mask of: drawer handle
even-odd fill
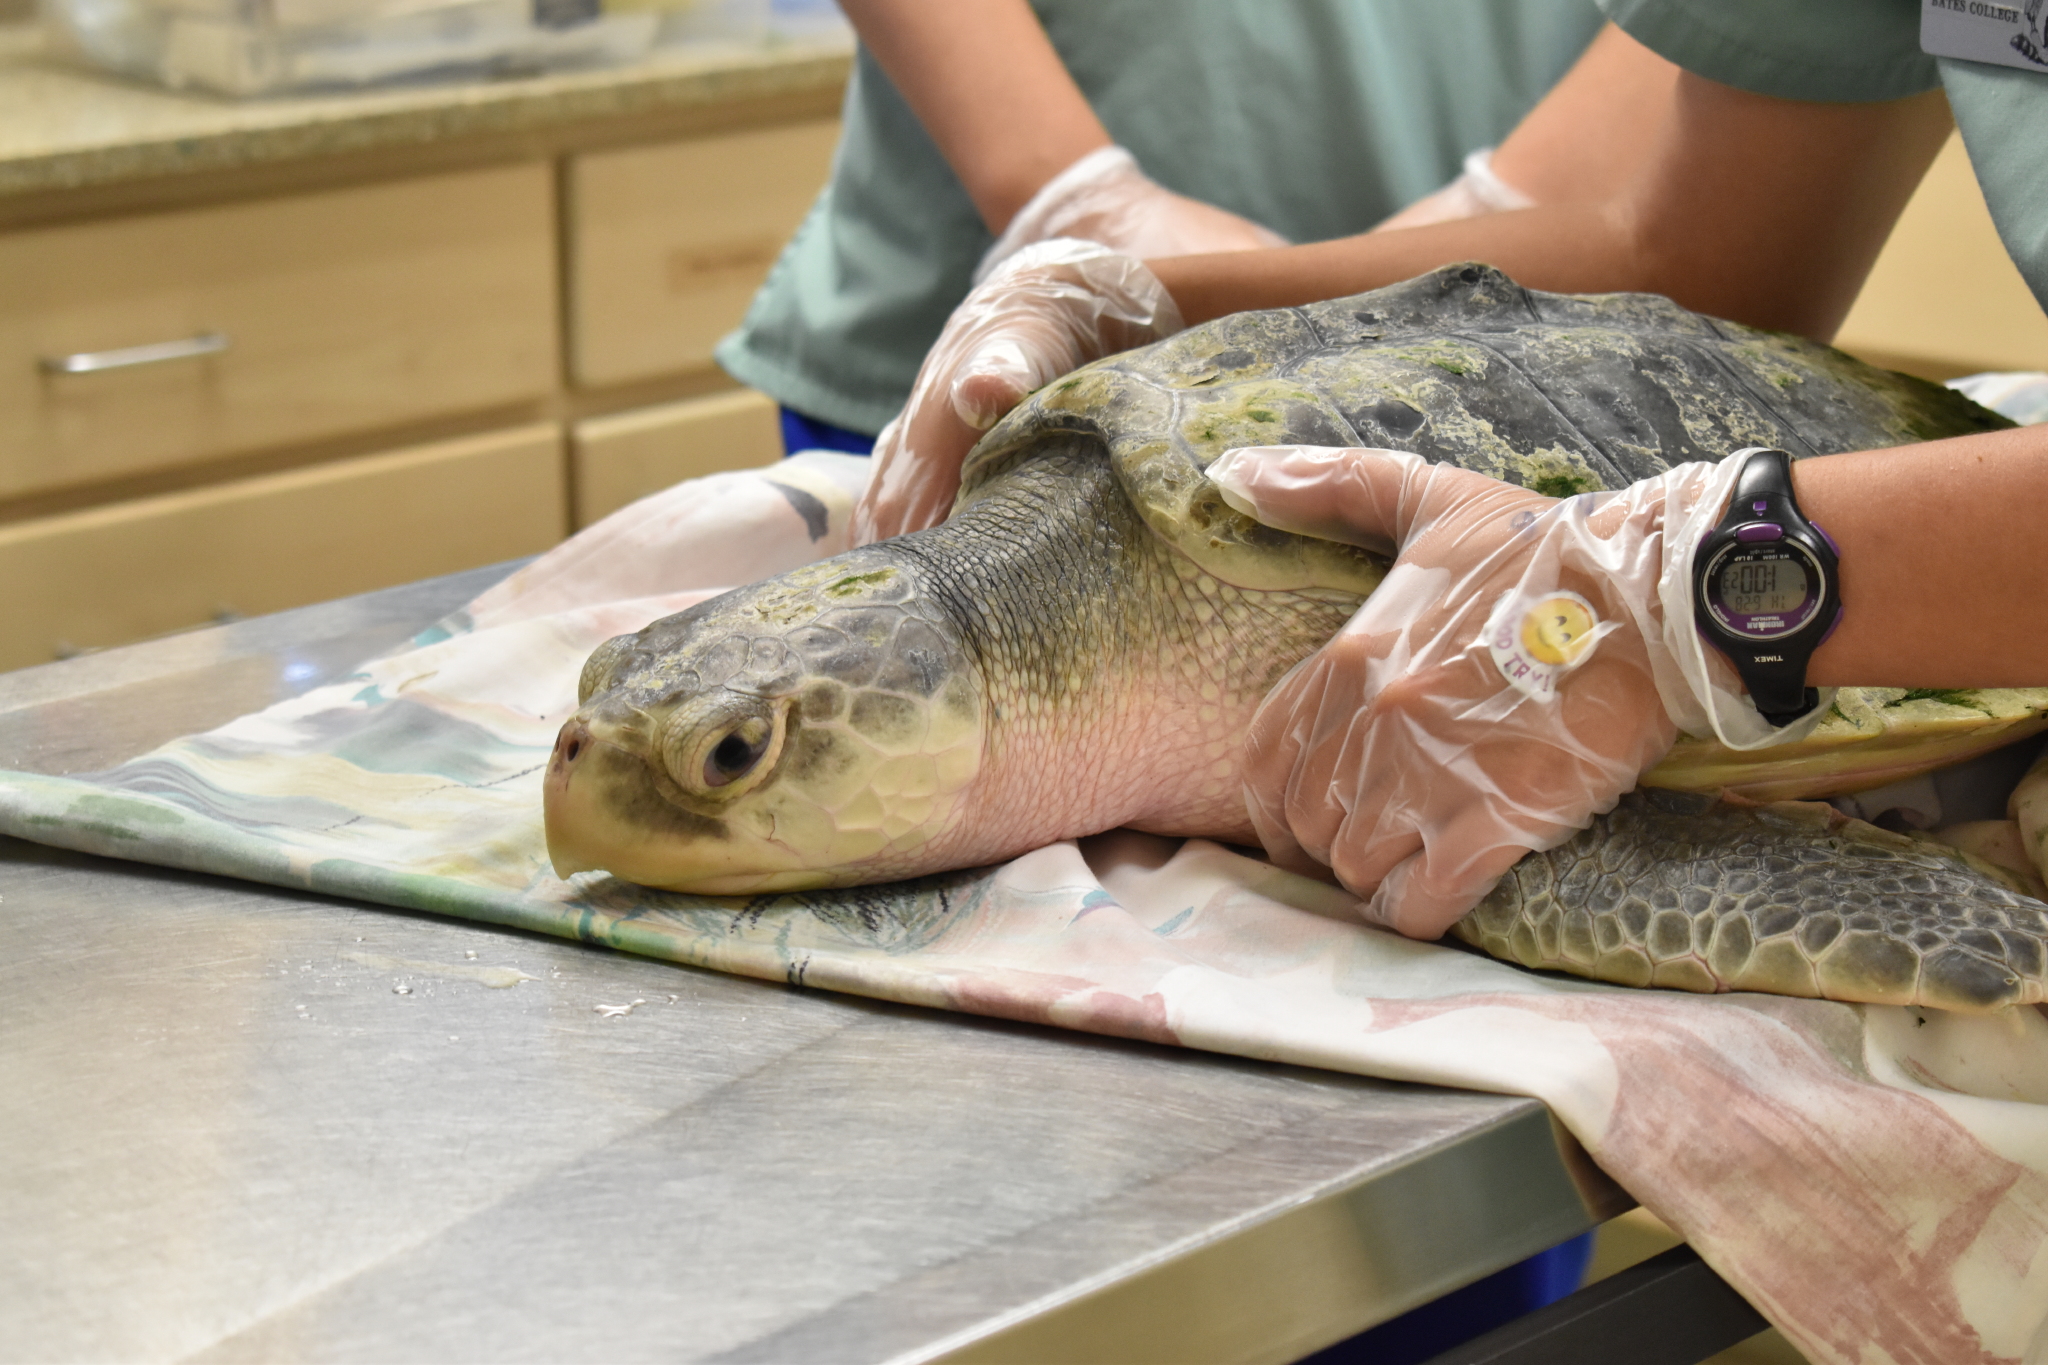
[[[82,374],[205,356],[224,352],[230,347],[230,339],[225,334],[208,331],[183,339],[105,351],[83,352],[60,356],[45,356],[39,361],[43,371],[56,374]]]

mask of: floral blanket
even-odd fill
[[[545,858],[539,789],[544,767],[590,648],[710,594],[841,550],[866,461],[814,452],[772,468],[695,480],[624,510],[534,562],[401,651],[366,664],[356,675],[83,779],[0,772],[0,832],[65,847],[531,929],[688,964],[876,997],[1398,1079],[1537,1096],[1610,1174],[1675,1229],[1814,1360],[1829,1362],[2048,1362],[2048,1017],[2032,1008],[1981,1018],[1736,994],[1710,998],[1553,978],[1363,926],[1346,894],[1215,845],[1121,832],[1045,848],[1006,865],[854,891],[721,900],[650,891],[591,873],[559,881]]]

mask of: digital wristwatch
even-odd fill
[[[1705,639],[1728,658],[1741,677],[1757,710],[1775,728],[1793,723],[1819,705],[1819,694],[1804,681],[1810,656],[1835,629],[1841,617],[1837,548],[1823,529],[1801,516],[1794,497],[1789,456],[1779,449],[1749,448],[1729,457],[1744,460],[1725,516],[1700,544],[1693,558],[1691,578],[1696,626]]]

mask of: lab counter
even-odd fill
[[[843,43],[658,50],[628,65],[460,83],[429,82],[241,101],[151,87],[50,56],[31,27],[0,24],[0,280],[0,532],[0,582],[35,584],[0,615],[0,670],[234,616],[256,616],[536,553],[640,496],[684,480],[781,456],[776,407],[766,396],[735,387],[712,358],[827,179],[851,57]]]
[[[0,1336],[16,1359],[914,1361],[1289,1361],[1579,1233],[1629,1204],[1535,1101],[1367,1079],[900,1006],[717,974],[485,926],[0,840]],[[54,773],[92,770],[339,676],[475,595],[503,566],[0,675],[0,765]]]
[[[661,49],[630,64],[499,80],[412,82],[373,88],[241,101],[153,87],[52,55],[35,25],[0,23],[0,217],[13,198],[260,170],[380,157],[442,163],[576,145],[648,122],[666,133],[748,124],[779,102],[823,114],[835,109],[852,60],[843,46],[797,43],[754,49],[732,46]]]

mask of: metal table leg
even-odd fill
[[[1692,1365],[1769,1327],[1768,1322],[1688,1247],[1682,1244],[1438,1356],[1428,1365]]]

